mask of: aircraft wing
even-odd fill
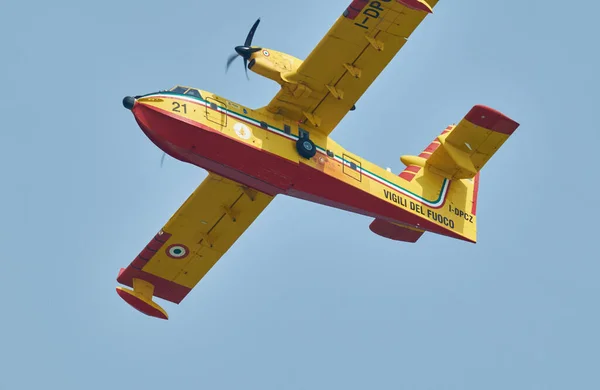
[[[354,0],[325,36],[299,67],[295,73],[286,75],[286,83],[266,108],[271,112],[282,115],[294,121],[309,123],[328,135],[351,109],[358,100],[406,42],[408,37],[432,10],[439,0]]]
[[[133,307],[147,315],[167,319],[167,313],[151,298],[155,296],[177,304],[181,302],[210,269],[244,232],[272,200],[272,196],[244,187],[238,183],[210,173],[205,179],[128,267],[120,271],[117,280],[121,284],[134,288],[132,290],[117,286],[117,293]]]

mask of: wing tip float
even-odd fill
[[[126,302],[131,306],[142,313],[152,317],[168,320],[168,315],[164,309],[152,300],[154,289],[153,285],[141,279],[133,279],[134,290],[132,290],[118,286],[116,289],[117,294]]]
[[[412,243],[416,243],[423,234],[424,234],[425,230],[415,228],[406,226],[402,226],[398,224],[389,222],[385,220],[377,218],[369,225],[369,229],[374,233],[378,235],[392,240]]]
[[[399,4],[400,3],[408,8],[420,11],[423,11],[431,14],[433,13],[433,9],[432,8],[426,1],[422,0],[397,0]]]

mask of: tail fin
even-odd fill
[[[419,156],[402,156],[401,160],[407,167],[398,175],[408,182],[417,193],[424,193],[443,188],[446,181],[450,183],[446,197],[441,206],[426,212],[427,216],[431,216],[448,230],[449,235],[476,243],[476,220],[478,195],[481,169],[512,134],[518,128],[519,124],[501,113],[486,106],[474,106],[458,125],[448,126]],[[376,219],[371,225],[371,230],[382,236],[401,241],[414,242],[426,231],[413,226],[402,226],[387,221]]]
[[[408,172],[416,172],[425,167],[430,171],[450,180],[463,179],[473,179],[494,154],[514,132],[518,128],[519,124],[501,113],[486,106],[478,105],[473,107],[461,122],[456,126],[450,126],[439,136],[418,156],[402,156],[401,160],[408,168],[402,173],[408,177]]]

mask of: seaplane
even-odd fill
[[[239,57],[243,60],[244,68],[278,83],[281,88],[266,106],[253,109],[208,91],[181,85],[149,94],[125,97],[122,102],[149,140],[171,157],[207,170],[207,176],[126,268],[120,270],[117,277],[119,296],[134,308],[151,317],[168,320],[167,313],[153,297],[179,304],[277,196],[284,195],[370,217],[369,231],[387,239],[414,244],[426,232],[476,243],[477,209],[480,170],[520,125],[502,113],[484,105],[474,105],[458,123],[448,126],[420,153],[400,157],[405,167],[399,174],[376,165],[334,141],[330,135],[344,117],[356,108],[356,103],[408,40],[412,33],[433,10],[438,0],[353,0],[305,60],[268,48],[252,45],[260,19],[251,27],[243,45],[235,47],[235,52],[226,63],[226,69]],[[374,122],[372,128],[362,130],[384,136],[386,125]]]

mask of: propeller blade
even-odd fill
[[[162,169],[164,162],[164,161],[166,154],[167,153],[163,153],[162,157],[161,158],[161,163],[160,165]]]
[[[260,23],[260,19],[259,17],[252,27],[248,34],[247,38],[246,38],[244,46],[249,47],[251,46],[253,38],[258,26]]]
[[[248,61],[254,52],[262,50],[261,48],[252,48],[251,46],[256,30],[260,23],[261,18],[258,18],[250,30],[246,38],[245,42],[243,46],[236,46],[235,50],[237,54],[232,54],[228,59],[226,65],[226,73],[230,66],[237,56],[243,57],[244,61],[244,68],[247,79],[249,80],[248,71]]]
[[[227,72],[229,68],[232,63],[238,56],[239,55],[235,53],[229,56],[226,66],[226,72]]]

